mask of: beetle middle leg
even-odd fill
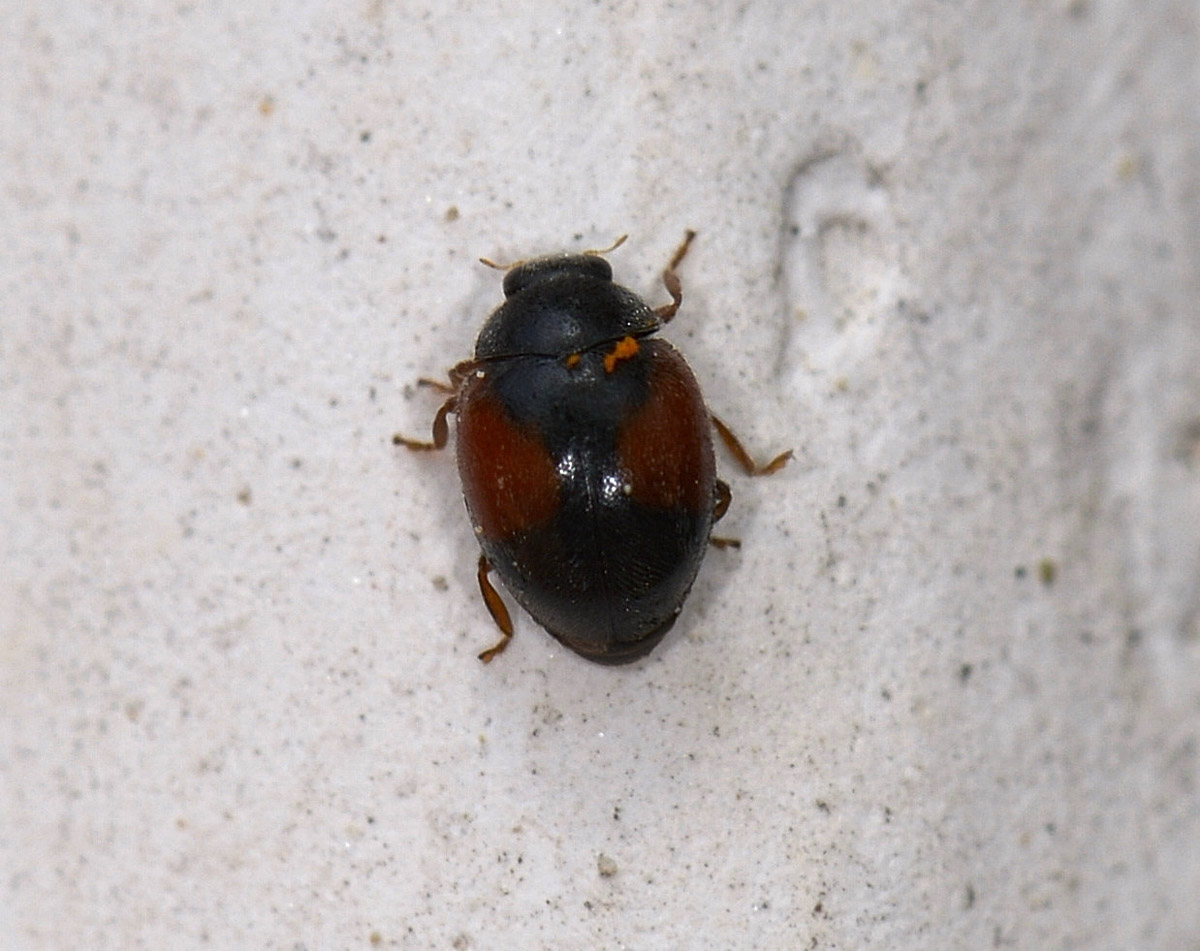
[[[765,464],[759,464],[750,455],[730,428],[713,414],[711,421],[722,441],[747,474],[751,476],[760,476],[772,474],[783,468],[793,456],[793,450],[788,450],[781,453]]]
[[[448,371],[449,382],[445,383],[428,378],[419,378],[418,384],[449,395],[436,413],[432,426],[432,441],[417,440],[406,437],[399,433],[394,434],[392,438],[393,445],[402,445],[413,451],[433,451],[443,449],[447,444],[449,435],[447,415],[456,412],[458,392],[463,379],[476,368],[477,364],[473,361],[466,361],[453,367]]]
[[[483,599],[488,610],[502,635],[501,639],[491,647],[481,652],[478,656],[481,661],[488,663],[498,654],[506,649],[513,635],[513,626],[509,612],[499,593],[487,578],[491,570],[491,564],[481,553],[478,568],[478,581]]]
[[[783,468],[793,455],[793,450],[788,450],[778,455],[765,464],[759,464],[750,455],[729,427],[714,415],[710,416],[713,425],[723,442],[747,474],[754,476],[770,475]],[[715,491],[713,514],[713,522],[719,521],[726,513],[731,502],[732,494],[728,485],[721,480],[717,480]],[[709,542],[718,549],[731,548],[740,548],[740,541],[732,538],[711,536]]]
[[[696,235],[695,230],[687,229],[684,239],[675,252],[662,275],[663,282],[672,299],[671,303],[655,308],[654,312],[661,320],[663,324],[668,323],[675,315],[682,301],[682,294],[681,283],[676,269],[683,259]]]
[[[436,413],[432,426],[432,441],[417,440],[406,437],[399,433],[394,434],[392,438],[393,445],[401,445],[411,450],[418,451],[434,451],[443,449],[447,445],[449,434],[447,416],[455,411],[457,406],[457,395],[451,395],[441,406]]]

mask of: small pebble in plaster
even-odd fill
[[[610,857],[604,854],[600,854],[597,859],[597,869],[601,877],[608,878],[614,877],[618,872],[618,867],[616,862]]]
[[[481,546],[477,580],[485,603],[503,638],[478,656],[486,662],[505,649],[514,631],[508,609],[488,577],[493,568],[525,610],[563,644],[587,659],[604,664],[626,664],[651,652],[676,621],[710,542],[728,548],[732,541],[712,538],[712,527],[727,511],[732,492],[716,475],[711,426],[748,475],[765,475],[781,469],[792,455],[789,450],[760,466],[727,427],[710,414],[691,370],[675,348],[654,335],[675,316],[683,297],[677,269],[696,234],[689,230],[661,277],[672,301],[655,308],[612,280],[612,268],[602,255],[615,248],[541,257],[504,266],[504,301],[489,317],[477,338],[474,356],[449,370],[449,384],[421,380],[448,396],[436,414],[429,443],[395,434],[392,443],[423,451],[443,449],[449,438],[447,415],[456,414],[458,469],[471,522]]]

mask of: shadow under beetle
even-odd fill
[[[762,466],[755,463],[730,430],[708,411],[691,369],[671,344],[652,336],[675,316],[683,297],[677,269],[696,234],[689,230],[661,276],[672,302],[653,309],[631,291],[612,282],[612,268],[602,256],[623,243],[624,236],[608,249],[535,258],[504,267],[504,302],[491,314],[477,338],[474,356],[449,370],[449,384],[421,380],[449,395],[434,417],[431,443],[394,435],[393,443],[414,450],[437,450],[447,446],[449,413],[457,416],[457,464],[467,507],[481,550],[477,577],[485,603],[503,638],[478,656],[486,662],[505,649],[514,632],[509,612],[487,575],[494,568],[519,604],[560,642],[587,659],[604,664],[623,664],[647,655],[673,626],[710,542],[719,546],[737,543],[711,537],[712,525],[724,515],[732,499],[728,485],[716,477],[710,422],[747,474],[762,475],[780,470],[793,454],[788,450]]]

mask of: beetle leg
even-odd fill
[[[755,462],[729,427],[713,414],[711,419],[715,429],[728,449],[749,476],[769,475],[784,467],[793,454],[793,450],[788,450],[780,454],[764,465]]]
[[[729,485],[722,480],[717,479],[715,487],[715,494],[713,514],[713,522],[719,521],[726,513],[730,505],[732,499],[732,495]]]
[[[446,394],[454,394],[457,390],[456,386],[429,378],[421,377],[418,381],[419,385],[431,388]]]
[[[409,438],[397,433],[393,435],[393,445],[402,445],[411,450],[418,451],[427,451],[440,450],[447,445],[449,432],[446,416],[457,411],[457,396],[463,380],[481,365],[476,361],[469,360],[458,363],[448,371],[449,383],[422,377],[418,381],[419,385],[431,388],[449,395],[435,416],[432,427],[432,441],[428,442]]]
[[[432,441],[427,442],[409,438],[397,433],[393,435],[392,440],[393,445],[402,445],[411,450],[418,451],[433,451],[443,449],[447,444],[449,436],[447,417],[449,413],[455,412],[457,403],[457,396],[452,394],[442,405],[436,413],[432,426]]]
[[[691,243],[697,233],[689,228],[685,233],[684,239],[677,249],[662,275],[663,282],[672,299],[671,303],[656,308],[654,312],[664,324],[669,322],[675,315],[682,301],[682,294],[681,283],[676,269],[686,254]]]
[[[481,554],[478,567],[478,580],[482,596],[486,606],[494,621],[501,631],[503,637],[496,644],[477,655],[482,662],[488,663],[498,654],[505,650],[513,635],[513,628],[510,615],[500,595],[488,579],[491,566],[486,557]]]
[[[718,479],[715,486],[713,516],[713,522],[719,521],[726,513],[732,500],[732,493],[727,483]],[[726,537],[710,536],[709,543],[716,549],[740,548],[740,540]]]

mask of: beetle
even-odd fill
[[[652,309],[637,294],[615,283],[606,255],[624,242],[625,236],[604,250],[548,255],[501,266],[482,258],[482,263],[505,271],[502,302],[481,327],[472,357],[449,370],[449,384],[420,380],[448,394],[433,420],[431,442],[395,435],[392,443],[417,451],[442,450],[449,441],[448,415],[455,414],[457,464],[466,504],[481,550],[477,574],[482,597],[502,636],[478,657],[487,663],[506,648],[513,634],[512,618],[488,575],[494,569],[523,608],[558,641],[587,659],[604,664],[625,664],[650,653],[674,624],[710,543],[721,546],[738,543],[711,537],[712,525],[726,513],[732,497],[728,485],[717,478],[710,424],[748,475],[764,475],[780,470],[793,455],[790,450],[758,466],[726,425],[709,413],[693,373],[677,350],[655,335],[678,312],[683,294],[677,270],[696,234],[689,229],[661,276],[671,302]]]

